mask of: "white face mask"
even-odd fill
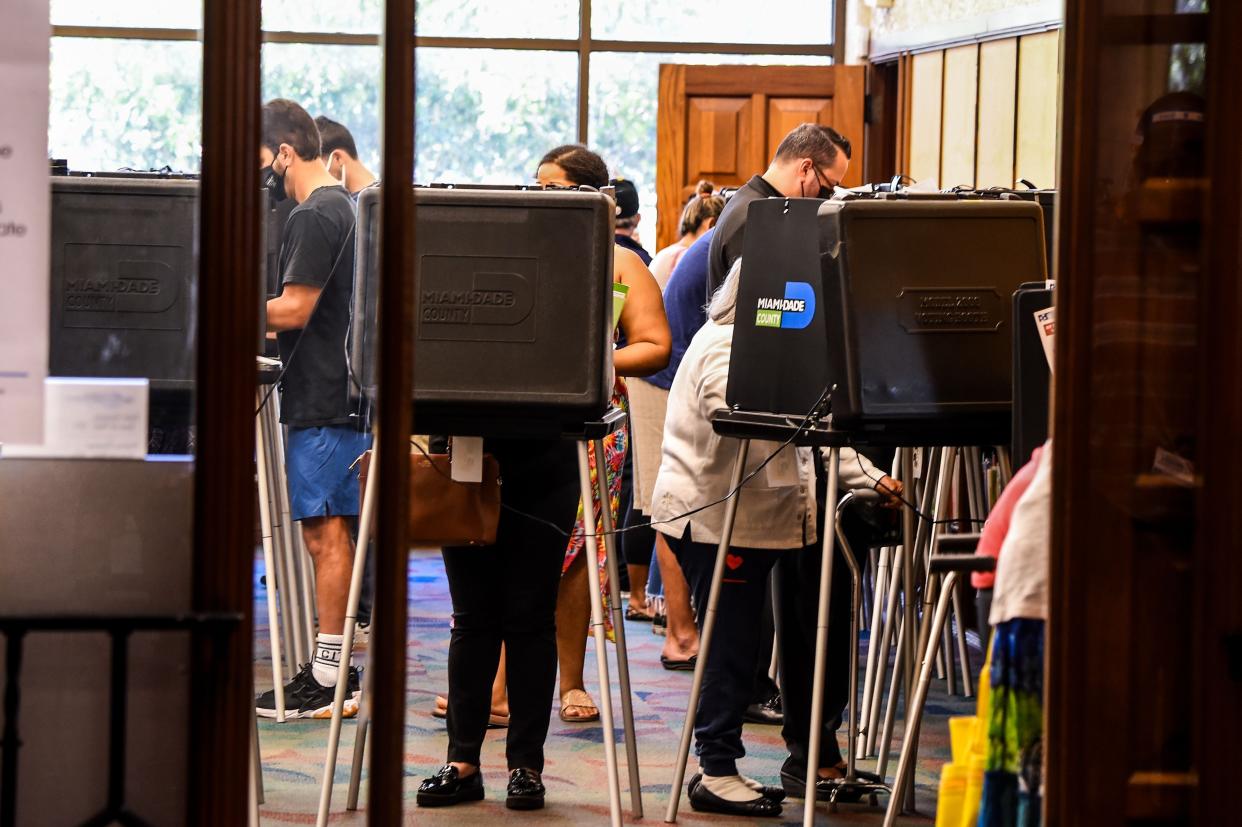
[[[335,152],[329,155],[324,167],[332,177],[340,182],[342,186],[344,186],[346,177],[344,163],[341,164],[339,175],[333,174],[332,169]]]

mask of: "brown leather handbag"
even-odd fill
[[[451,478],[449,454],[426,454],[411,444],[408,539],[411,546],[434,547],[475,545],[480,546],[495,544],[501,507],[499,464],[492,454],[484,454],[482,481],[477,483],[457,482]],[[361,489],[364,493],[372,453],[368,451],[361,457],[359,479]]]

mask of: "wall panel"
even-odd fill
[[[1060,31],[1053,31],[1020,38],[1018,53],[1018,68],[1015,166],[1016,177],[1027,179],[1042,187],[1054,186],[1056,178],[1056,152],[1057,108],[1060,89],[1059,66]]]
[[[979,99],[976,185],[983,188],[995,186],[1010,187],[1014,182],[1014,151],[1016,108],[1018,42],[1016,38],[981,43],[979,62]]]
[[[946,188],[960,185],[973,186],[975,181],[976,135],[979,70],[979,47],[975,44],[946,50],[944,61],[941,166],[941,186]]]
[[[915,55],[911,63],[910,153],[907,173],[916,180],[922,182],[939,182],[942,138],[944,52],[938,51]]]

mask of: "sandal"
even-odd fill
[[[624,617],[626,621],[645,622],[649,623],[654,621],[654,616],[642,611],[627,605]]]
[[[565,693],[561,698],[560,719],[566,723],[586,723],[598,721],[600,717],[599,711],[590,696],[582,689],[574,689]],[[586,710],[593,710],[593,714],[571,716],[566,713],[571,709]]]
[[[498,714],[493,712],[489,716],[488,725],[488,729],[502,729],[509,727],[509,715],[505,714]],[[434,718],[441,719],[446,719],[447,715],[447,706],[448,702],[446,697],[437,695],[435,699],[435,704],[431,713]]]

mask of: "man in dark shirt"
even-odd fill
[[[320,135],[312,118],[297,103],[277,98],[263,106],[260,158],[269,195],[274,201],[290,197],[298,203],[288,217],[279,258],[282,293],[267,302],[267,326],[277,337],[283,369],[280,385],[281,421],[288,426],[287,472],[293,519],[301,522],[302,534],[314,565],[319,627],[314,658],[283,690],[288,717],[326,717],[331,707],[342,650],[344,620],[354,549],[347,519],[359,513],[358,484],[350,464],[369,447],[370,436],[362,427],[345,355],[354,269],[354,205],[344,187],[329,174],[320,158]],[[275,716],[274,690],[258,697],[258,715]],[[346,703],[346,715],[357,712],[352,691]],[[355,691],[356,671],[351,670],[350,689]]]
[[[783,138],[767,171],[753,177],[729,199],[717,222],[710,252],[708,294],[713,294],[724,281],[733,264],[743,253],[744,228],[749,203],[757,199],[772,197],[828,198],[844,179],[852,153],[851,142],[830,127],[804,122]]]
[[[615,190],[615,197],[618,211],[616,220],[615,243],[636,253],[648,267],[653,257],[642,247],[636,236],[637,229],[641,221],[639,198],[635,184],[631,180],[618,178],[610,181]]]

